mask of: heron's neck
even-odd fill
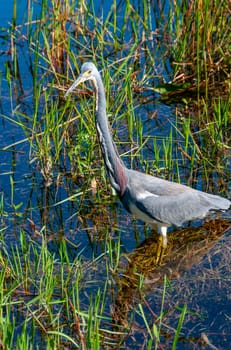
[[[109,128],[108,121],[106,113],[106,100],[104,88],[102,81],[100,76],[93,82],[96,92],[96,126],[98,134],[104,161],[110,180],[112,186],[118,194],[122,196],[126,188],[127,182],[125,167],[122,161],[119,156],[117,149],[113,141]]]

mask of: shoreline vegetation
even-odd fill
[[[1,224],[0,231],[0,349],[101,349],[175,349],[215,347],[224,349],[230,342],[231,327],[225,315],[230,287],[230,253],[229,246],[230,218],[216,220],[198,227],[186,227],[170,236],[170,242],[163,267],[154,266],[153,259],[157,236],[151,234],[151,228],[128,217],[112,194],[105,172],[95,131],[93,91],[89,85],[80,88],[73,99],[65,100],[63,95],[79,73],[81,63],[92,60],[101,71],[106,91],[108,116],[113,136],[122,157],[129,167],[226,197],[230,197],[231,160],[231,85],[230,8],[229,1],[208,0],[148,1],[112,1],[110,7],[106,2],[42,0],[38,2],[28,1],[25,9],[22,1],[13,0],[11,24],[1,29],[1,106],[0,115],[2,132],[0,153],[3,158],[1,177],[6,179],[7,187],[1,184],[0,199]],[[217,305],[217,319],[212,319],[209,301]],[[6,138],[12,127],[12,137]],[[201,296],[205,303],[198,304]]]

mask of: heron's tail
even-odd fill
[[[228,199],[218,196],[206,193],[206,198],[203,198],[210,202],[210,204],[212,209],[217,210],[227,210],[231,206],[231,202]]]

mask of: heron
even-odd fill
[[[221,211],[228,210],[231,204],[229,200],[220,196],[207,193],[182,184],[170,181],[154,176],[127,168],[120,157],[116,146],[113,141],[109,126],[106,110],[106,99],[104,86],[101,76],[93,62],[85,62],[81,68],[80,74],[77,79],[65,93],[65,98],[80,84],[91,80],[95,91],[96,101],[96,110],[95,123],[99,141],[101,148],[104,162],[111,185],[116,192],[119,198],[126,210],[137,218],[156,227],[160,238],[160,245],[163,250],[167,247],[167,229],[171,226],[180,227],[186,222],[204,218],[208,216],[211,211]]]

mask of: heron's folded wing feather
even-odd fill
[[[221,208],[216,208],[198,191],[187,191],[187,192],[172,196],[158,196],[158,197],[151,195],[141,199],[136,198],[136,205],[139,209],[147,214],[147,215],[160,222],[171,225],[180,226],[187,221],[204,218],[209,212],[212,209],[219,209]]]

